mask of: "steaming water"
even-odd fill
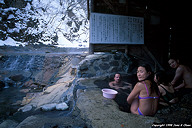
[[[10,71],[17,70],[27,71],[31,69],[36,70],[41,67],[43,66],[42,60],[44,59],[44,56],[34,55],[13,55],[11,56],[4,56],[3,60],[4,59],[5,60],[2,64],[1,62],[0,69],[2,70],[6,70]],[[38,65],[39,67],[35,67],[36,64],[36,66]]]

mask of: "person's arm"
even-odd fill
[[[178,86],[177,86],[173,89],[178,90],[179,90],[179,89],[184,87],[185,85],[184,80],[183,83],[182,83]]]
[[[124,82],[122,82],[123,86],[119,88],[124,89],[128,89],[128,87],[131,91],[132,89],[132,84],[131,84],[127,82],[122,81]]]
[[[115,86],[114,81],[110,82],[109,85],[110,87],[115,89],[119,89],[119,87],[117,86]]]
[[[130,94],[129,95],[127,99],[128,104],[131,104],[135,98],[137,98],[139,94],[141,89],[140,88],[140,84],[142,83],[137,83]]]
[[[161,86],[158,86],[161,97],[163,94],[164,96],[166,92],[165,91]]]
[[[129,86],[132,86],[132,84],[124,81],[123,80],[124,84],[125,84]]]
[[[113,82],[109,82],[109,85],[112,89],[113,85]]]
[[[171,83],[172,86],[175,86],[176,82],[182,77],[183,69],[180,67],[178,67],[175,74],[174,78]]]

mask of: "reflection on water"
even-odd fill
[[[21,92],[21,88],[11,87],[8,88],[4,88],[4,89],[0,91],[0,123],[2,123],[2,121],[6,119],[10,116],[12,116],[16,111],[17,113],[18,108],[19,108],[22,106],[20,105],[23,98],[23,96],[24,98],[26,94],[25,92]]]

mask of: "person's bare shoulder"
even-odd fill
[[[135,86],[137,88],[142,88],[144,84],[141,82],[137,82]]]
[[[179,65],[177,69],[181,70],[186,68],[186,66],[184,65]]]
[[[110,81],[112,82],[109,82],[109,86],[113,86],[114,81]]]
[[[183,65],[179,65],[179,66],[176,70],[177,73],[182,73],[186,68],[187,67]]]

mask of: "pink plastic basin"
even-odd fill
[[[103,95],[104,97],[109,99],[113,99],[117,96],[115,95],[119,93],[115,90],[111,89],[105,89],[107,88],[103,89],[102,88]]]

